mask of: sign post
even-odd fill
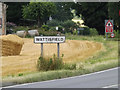
[[[58,53],[57,57],[59,58],[59,51],[60,47],[58,42],[57,44],[57,48],[58,50],[57,55]]]
[[[43,43],[41,43],[41,57],[43,57]]]
[[[57,56],[59,59],[60,55],[60,43],[64,43],[65,41],[65,36],[35,36],[34,39],[34,43],[39,44],[41,44],[41,57],[43,57],[43,43],[57,43]]]
[[[113,20],[105,20],[105,29],[106,37],[106,41],[108,38],[108,33],[113,33]]]

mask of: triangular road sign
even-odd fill
[[[105,32],[108,33],[112,33],[113,31],[113,20],[105,20]]]
[[[108,22],[107,21],[106,26],[110,26],[113,27],[113,25],[110,21],[109,19]]]

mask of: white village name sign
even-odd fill
[[[64,43],[65,41],[65,36],[35,36],[34,41],[36,43]]]
[[[57,45],[58,51],[57,49],[58,55],[57,55],[59,59],[59,52],[60,48],[59,43],[64,43],[65,41],[65,36],[35,36],[34,39],[34,43],[39,44],[41,44],[41,57],[43,57],[43,43],[57,43]]]

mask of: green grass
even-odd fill
[[[104,47],[104,50],[101,51],[96,54],[85,60],[82,61],[84,62],[77,62],[76,65],[76,69],[72,70],[68,70],[70,69],[68,68],[67,67],[61,70],[55,70],[44,72],[46,71],[37,72],[25,73],[21,73],[15,76],[16,75],[10,75],[6,77],[3,77],[3,86],[16,84],[27,83],[41,81],[57,79],[69,77],[74,76],[86,74],[94,72],[108,69],[113,68],[118,66],[118,41],[116,41],[110,40],[106,41],[103,36],[96,36],[92,37],[88,36],[80,36],[67,34],[66,37],[67,39],[74,40],[86,40],[98,42],[103,43]]]

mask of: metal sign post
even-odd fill
[[[108,40],[108,34],[106,32],[106,40]]]
[[[35,36],[34,39],[34,43],[39,44],[41,44],[41,57],[43,57],[43,43],[57,43],[57,56],[59,59],[60,55],[60,43],[64,43],[65,41],[65,36]]]
[[[41,57],[43,57],[43,43],[41,43]]]
[[[57,50],[58,48],[57,52],[57,56],[59,59],[59,51],[60,47],[58,42],[57,45]]]

